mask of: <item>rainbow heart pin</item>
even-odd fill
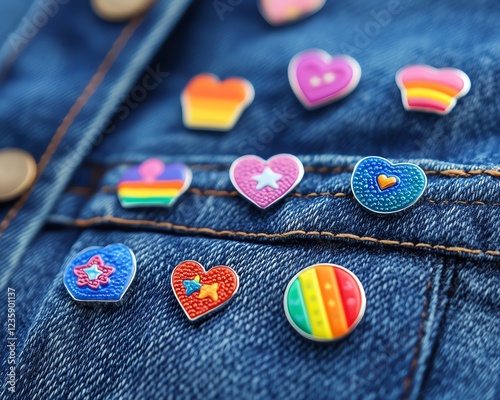
[[[121,179],[117,189],[118,198],[122,206],[126,208],[139,207],[167,207],[172,206],[181,195],[189,188],[192,178],[192,173],[189,167],[180,163],[165,164],[159,159],[151,158],[142,163],[141,165],[130,168],[124,174]]]
[[[198,261],[188,260],[182,262],[174,268],[171,277],[171,284],[174,294],[186,315],[190,321],[194,321],[226,305],[229,301],[236,293],[239,287],[239,278],[234,270],[227,266],[217,266],[207,271]]]
[[[445,115],[452,111],[457,102],[457,99],[463,97],[470,91],[471,85],[469,77],[462,71],[452,68],[437,69],[426,65],[413,65],[404,68],[399,71],[396,76],[396,81],[401,91],[403,104],[406,110],[411,111],[420,111]]]
[[[357,86],[361,77],[361,68],[358,62],[351,57],[346,55],[342,55],[332,56],[322,50],[312,49],[300,53],[293,57],[289,65],[288,74],[291,87],[298,99],[308,109],[312,109],[317,108],[338,100],[350,94]]]

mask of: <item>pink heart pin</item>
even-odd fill
[[[304,174],[304,169],[302,163],[297,157],[287,154],[280,154],[272,157],[266,161],[257,156],[249,155],[241,157],[234,161],[230,169],[230,179],[234,186],[240,194],[260,208],[264,209],[270,206],[284,197],[294,189],[302,179]]]
[[[260,0],[259,4],[259,8],[264,18],[272,25],[281,25],[295,21],[304,18],[317,12],[324,6],[326,0]]]
[[[351,57],[346,55],[331,56],[322,50],[314,49],[297,54],[290,62],[288,73],[291,86],[296,96],[306,108],[311,109],[319,107],[338,100],[346,96],[356,88],[361,78],[361,68],[357,61]]]

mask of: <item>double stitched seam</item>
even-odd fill
[[[500,171],[496,170],[468,170],[470,171],[452,169],[451,170],[437,171],[425,171],[426,174],[431,175],[438,175],[452,177],[468,177],[482,175],[486,175],[497,178],[500,178]]]
[[[471,205],[492,206],[500,206],[500,203],[488,203],[481,201],[475,201],[469,202],[457,200],[444,200],[438,201],[428,199],[430,200],[425,200],[428,202],[434,204],[451,204],[464,205],[468,206]]]
[[[434,170],[425,170],[424,172],[428,175],[437,175],[449,177],[460,177],[465,178],[480,175],[486,175],[498,178],[500,178],[500,171],[496,170],[490,170],[486,169],[482,170],[468,170],[451,169],[447,170],[440,171]],[[353,167],[315,167],[307,166],[304,168],[306,172],[321,173],[336,173],[349,172],[353,171]]]
[[[214,190],[204,190],[196,188],[190,188],[188,192],[195,195],[200,196],[229,197],[238,197],[239,193],[236,191]],[[313,192],[308,194],[296,193],[291,193],[291,196],[299,198],[331,197],[336,198],[354,198],[351,194],[340,192],[335,193],[325,192]],[[473,205],[490,206],[500,206],[500,203],[489,203],[481,201],[474,201],[470,202],[457,200],[433,200],[429,199],[424,201],[426,201],[432,204],[453,204],[469,206]],[[80,194],[84,196],[93,194],[91,188],[84,188],[76,187],[68,189],[68,192],[75,194]],[[100,191],[104,193],[113,194],[117,192],[117,188],[113,186],[104,186]]]
[[[32,193],[35,185],[39,179],[58,148],[63,138],[81,111],[102,83],[104,79],[128,41],[141,23],[144,17],[140,17],[133,20],[128,24],[124,28],[116,40],[93,76],[83,91],[64,118],[58,127],[47,148],[40,159],[37,168],[37,176],[35,182],[31,187],[14,205],[0,224],[0,237],[20,211]]]
[[[496,178],[500,178],[500,170],[483,169],[471,170],[450,169],[441,171],[435,170],[425,170],[424,172],[428,175],[434,175],[453,178],[465,178],[484,175]],[[346,167],[322,167],[304,166],[305,173],[306,172],[325,174],[330,174],[352,172],[354,168],[350,166]],[[192,169],[199,170],[205,170],[210,171],[214,170],[219,171],[224,171],[229,169],[229,165],[211,164],[188,164]],[[134,162],[118,162],[105,166],[94,164],[92,165],[106,168],[107,170],[125,165],[134,165]]]
[[[432,286],[432,281],[428,281],[424,294],[423,307],[421,315],[421,321],[419,325],[417,341],[413,351],[413,357],[412,361],[410,365],[410,370],[407,376],[404,381],[404,393],[403,400],[407,400],[409,397],[413,379],[415,375],[416,369],[418,365],[418,360],[421,352],[422,340],[425,334],[425,326],[428,316],[429,302],[429,298],[430,290]]]
[[[454,246],[450,247],[442,245],[435,245],[424,243],[400,242],[401,241],[379,239],[371,237],[364,237],[353,234],[345,233],[334,233],[326,231],[308,231],[298,230],[272,234],[268,233],[257,233],[227,230],[218,231],[211,228],[206,228],[192,227],[165,222],[160,222],[149,220],[138,220],[128,219],[107,215],[107,216],[88,218],[90,219],[76,219],[68,223],[75,226],[84,228],[93,226],[101,223],[112,222],[121,225],[138,226],[142,225],[149,226],[167,228],[180,231],[207,234],[218,236],[257,238],[284,238],[296,236],[302,236],[319,237],[324,236],[339,239],[345,239],[363,242],[369,242],[392,246],[410,248],[423,248],[441,250],[452,253],[465,253],[477,255],[484,254],[492,256],[500,256],[500,250],[488,250],[472,249]]]
[[[471,202],[456,200],[435,200],[427,199],[426,202],[433,204],[453,204],[471,206],[471,205],[492,206],[500,206],[500,203],[489,203],[481,201],[471,201]],[[339,198],[343,197],[345,198],[349,198],[353,199],[355,197],[347,193],[340,192],[336,193],[323,192],[317,193],[313,192],[308,194],[294,193],[291,194],[292,196],[300,198],[328,197]]]

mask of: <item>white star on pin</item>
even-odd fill
[[[278,189],[279,187],[277,181],[282,178],[282,175],[276,173],[272,171],[270,167],[265,167],[265,168],[262,174],[251,177],[258,182],[256,188],[258,190],[260,190],[267,186],[268,186],[274,189]]]
[[[96,264],[94,264],[89,268],[83,269],[83,270],[87,275],[89,280],[94,280],[98,278],[103,272],[99,270]]]

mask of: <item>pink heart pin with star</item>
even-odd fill
[[[298,185],[302,179],[304,174],[304,169],[300,160],[295,156],[288,154],[280,154],[272,157],[266,161],[259,157],[251,155],[241,157],[234,161],[230,169],[230,179],[234,186],[241,195],[259,207],[265,209],[280,200],[293,190]]]
[[[307,109],[313,109],[330,103],[338,100],[350,94],[357,86],[361,77],[361,68],[358,62],[350,56],[344,55],[331,56],[323,50],[311,49],[300,53],[293,57],[289,65],[288,74],[291,87],[297,97]]]

